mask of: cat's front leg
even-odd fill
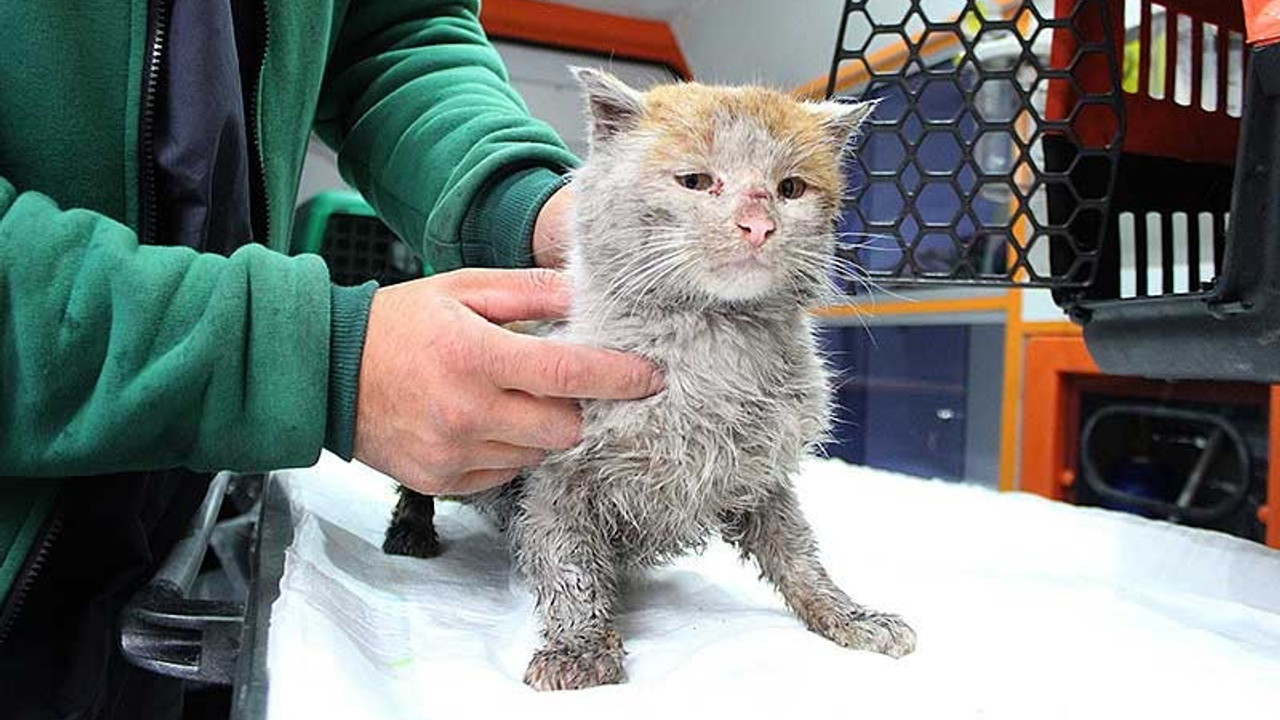
[[[754,557],[764,576],[776,586],[790,607],[809,629],[845,647],[882,653],[894,657],[900,657],[914,651],[916,640],[914,631],[898,616],[875,611],[855,603],[830,578],[818,559],[817,548],[811,529],[801,512],[790,483],[785,481],[754,511],[726,517],[725,539],[741,548],[744,557]]]
[[[512,529],[519,562],[536,595],[538,611],[542,621],[544,646],[535,653],[525,673],[524,682],[537,690],[566,690],[620,683],[625,679],[622,641],[614,622],[614,611],[617,595],[617,573],[612,546],[599,530],[590,527],[578,514],[561,507],[540,512],[535,507],[517,520]]]

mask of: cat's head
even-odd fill
[[[844,191],[840,152],[874,105],[800,101],[775,91],[757,87],[715,87],[691,83],[659,86],[641,94],[606,72],[573,68],[588,102],[591,158],[578,174],[578,235],[575,259],[594,283],[622,299],[700,304],[748,303],[775,298],[811,302],[825,288],[834,247],[834,227]]]

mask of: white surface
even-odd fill
[[[844,650],[803,629],[766,585],[724,545],[638,579],[627,592],[621,626],[626,639],[628,684],[579,692],[537,694],[519,682],[537,640],[532,598],[513,576],[500,539],[471,510],[443,503],[436,520],[447,551],[432,561],[385,557],[378,548],[394,495],[385,478],[326,456],[316,468],[286,474],[298,525],[271,623],[269,718],[482,718],[693,717],[699,711],[715,717],[1006,718],[1271,718],[1280,706],[1280,554],[1233,538],[1015,495],[902,477],[826,461],[810,462],[798,483],[804,507],[818,532],[830,572],[856,599],[904,615],[919,633],[919,650],[903,660]]]

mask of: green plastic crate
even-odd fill
[[[418,256],[379,219],[371,206],[357,192],[336,190],[321,193],[305,203],[298,209],[291,241],[291,253],[296,254],[309,253],[322,255],[328,266],[332,281],[340,285],[355,285],[375,279],[382,285],[389,285],[429,275],[432,271]]]

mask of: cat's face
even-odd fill
[[[582,253],[595,272],[618,275],[607,279],[618,293],[706,303],[737,303],[781,296],[809,302],[823,290],[833,249],[834,226],[843,190],[839,153],[872,106],[803,102],[763,88],[726,88],[689,84],[661,86],[641,94],[598,70],[576,70],[593,114],[591,160],[584,174],[588,222],[583,224]]]

